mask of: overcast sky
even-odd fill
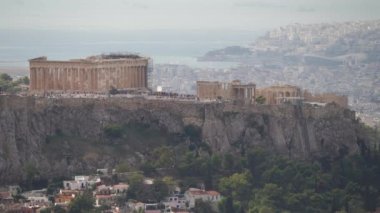
[[[75,30],[79,29],[92,30],[130,30],[153,29],[198,29],[202,30],[213,29],[248,30],[252,30],[275,27],[297,22],[301,23],[326,22],[358,20],[380,19],[380,0],[0,0],[0,29],[52,29]]]

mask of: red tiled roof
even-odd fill
[[[129,185],[127,184],[117,184],[112,186],[114,187],[112,188],[129,188]]]
[[[208,194],[212,196],[216,196],[220,195],[220,193],[216,191],[207,191],[207,195]]]
[[[106,199],[111,198],[113,197],[110,195],[96,195],[96,198],[102,199]]]
[[[161,211],[159,210],[145,210],[145,213],[161,213]]]
[[[193,189],[188,191],[190,192],[189,193],[193,195],[205,195],[216,196],[220,195],[220,193],[216,191],[208,191],[197,189],[199,190]]]
[[[0,199],[7,199],[12,198],[11,193],[6,191],[4,192],[0,192]]]

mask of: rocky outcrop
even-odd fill
[[[32,173],[45,177],[72,174],[102,167],[112,166],[123,161],[132,162],[137,162],[153,147],[177,137],[180,143],[185,127],[189,125],[198,126],[201,130],[201,140],[209,145],[213,152],[239,152],[250,147],[259,146],[271,149],[274,152],[294,158],[306,159],[321,155],[321,153],[337,156],[358,151],[357,138],[357,123],[353,112],[334,105],[328,105],[324,107],[286,105],[280,106],[238,106],[229,104],[213,103],[213,104],[135,99],[112,98],[104,99],[54,99],[26,97],[0,96],[0,183],[15,182],[24,179]],[[110,144],[105,139],[104,130],[109,124],[127,125],[129,129],[128,137]],[[144,125],[152,128],[137,134],[133,127],[137,125]]]

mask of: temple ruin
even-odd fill
[[[135,55],[115,54],[94,56],[84,59],[77,59],[65,61],[49,60],[45,57],[41,57],[29,60],[30,66],[30,93],[40,93],[60,91],[65,92],[108,92],[111,88],[120,89],[148,89],[148,65],[149,59]]]
[[[265,98],[265,104],[274,105],[276,105],[284,103],[290,103],[297,104],[302,102],[303,98],[302,92],[300,88],[296,86],[290,85],[277,85],[273,86],[264,88],[261,88],[257,90],[257,97],[261,96]]]
[[[239,80],[235,80],[230,83],[219,82],[215,81],[214,82],[210,81],[197,81],[197,96],[200,101],[209,101],[222,100],[229,101],[242,102],[246,104],[254,104],[256,95],[256,85],[252,83],[248,84],[242,84]]]

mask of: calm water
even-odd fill
[[[202,31],[184,31],[162,30],[138,31],[111,32],[74,31],[30,30],[0,30],[0,68],[9,67],[27,67],[27,60],[39,56],[47,56],[51,59],[65,60],[75,58],[81,58],[102,53],[119,52],[127,52],[136,53],[153,58],[154,63],[162,63],[185,64],[197,67],[227,67],[234,66],[234,63],[220,62],[197,62],[196,57],[200,56],[208,51],[233,45],[238,45],[247,46],[261,33],[254,31],[212,31],[208,32]]]

